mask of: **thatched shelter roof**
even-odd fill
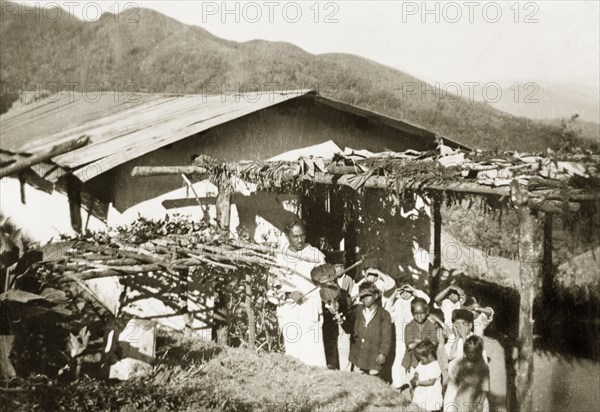
[[[196,174],[208,176],[217,181],[233,177],[255,184],[258,190],[290,191],[299,184],[308,183],[348,186],[354,189],[369,188],[383,189],[398,194],[408,191],[492,196],[508,200],[514,195],[528,196],[528,206],[554,213],[573,212],[579,209],[579,201],[600,201],[600,155],[587,152],[533,154],[513,152],[501,153],[452,149],[441,143],[436,150],[424,152],[413,151],[372,153],[367,151],[347,149],[330,159],[315,157],[306,157],[293,161],[258,162],[254,161],[222,162],[202,156],[197,157],[192,166],[174,167],[140,167],[131,172],[135,176],[143,176],[178,173]],[[522,192],[525,188],[527,193],[515,193],[518,189]]]

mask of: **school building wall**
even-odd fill
[[[222,160],[264,160],[284,152],[333,140],[340,148],[349,147],[374,151],[415,149],[422,150],[435,148],[435,142],[409,135],[392,128],[321,104],[310,98],[297,98],[229,122],[139,157],[102,174],[82,185],[82,192],[87,199],[93,199],[96,207],[103,210],[103,221],[90,215],[82,208],[82,222],[88,229],[97,230],[107,225],[112,226],[130,223],[140,215],[150,218],[163,218],[167,214],[180,213],[199,220],[203,215],[202,209],[196,205],[194,193],[187,187],[180,176],[161,176],[142,178],[131,178],[131,170],[137,166],[189,165],[193,155],[206,155]],[[68,200],[64,194],[56,192],[48,194],[28,186],[29,200],[24,206],[19,203],[20,193],[18,180],[9,178],[2,188],[2,198],[11,198],[10,215],[29,217],[20,222],[27,230],[39,232],[37,240],[46,241],[63,233],[71,233]],[[230,227],[264,239],[277,239],[279,229],[298,212],[299,199],[295,196],[271,193],[255,193],[249,196],[234,195]],[[378,252],[386,266],[381,268],[398,275],[398,264],[415,265],[410,253],[403,253],[388,238],[404,239],[421,236],[423,230],[430,226],[427,222],[419,226],[397,217],[384,222],[377,231],[364,231],[359,245],[377,244],[386,239]],[[218,189],[210,183],[191,178],[197,195],[201,197],[215,197]],[[365,213],[377,213],[381,208],[375,203],[367,203]],[[157,304],[143,310],[154,315],[164,309]],[[178,202],[186,199],[185,207],[165,208],[165,204]],[[216,214],[214,205],[207,202],[206,209],[214,219]],[[427,233],[420,245],[425,250],[429,249]],[[171,325],[183,326],[183,319],[171,320]]]

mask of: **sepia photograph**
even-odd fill
[[[554,412],[600,411],[600,0],[491,1],[317,0],[280,1],[122,0],[0,0],[0,411],[27,411]]]

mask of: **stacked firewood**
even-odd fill
[[[209,241],[194,233],[186,235],[182,234],[169,234],[139,243],[128,241],[121,236],[105,237],[101,240],[91,238],[65,242],[64,254],[55,258],[52,263],[53,268],[66,276],[74,276],[81,280],[86,280],[114,276],[128,276],[146,273],[161,273],[167,276],[178,276],[180,271],[202,266],[225,271],[234,271],[249,265],[257,265],[269,268],[282,268],[276,261],[276,254],[284,255],[297,259],[302,258],[289,250],[271,246],[253,243],[245,240],[220,238]]]

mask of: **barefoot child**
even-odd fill
[[[442,394],[441,373],[441,369],[436,359],[436,345],[429,340],[424,340],[415,347],[415,355],[420,362],[414,370],[414,375],[411,381],[414,392],[412,402],[427,411],[437,411],[441,410],[443,401]]]
[[[489,368],[483,357],[484,350],[483,339],[475,334],[466,339],[464,346],[464,357],[449,368],[449,384],[444,397],[444,411],[451,411],[458,410],[466,412],[481,412],[489,410],[489,404],[487,398],[487,394],[490,389],[489,376]]]
[[[402,362],[406,347],[403,339],[406,325],[413,320],[413,316],[411,312],[411,302],[417,297],[423,298],[428,304],[430,299],[425,293],[409,285],[404,285],[397,289],[395,296],[390,300],[391,306],[390,311],[395,328],[396,333],[395,358],[392,368],[392,387],[399,388],[408,383],[406,375],[406,371],[402,366]]]
[[[402,362],[402,366],[408,373],[419,364],[414,352],[415,347],[421,342],[428,339],[437,346],[438,342],[438,327],[435,322],[428,318],[429,310],[427,303],[424,299],[416,297],[411,301],[411,312],[413,316],[413,320],[406,325],[404,336],[404,342],[406,349]]]

